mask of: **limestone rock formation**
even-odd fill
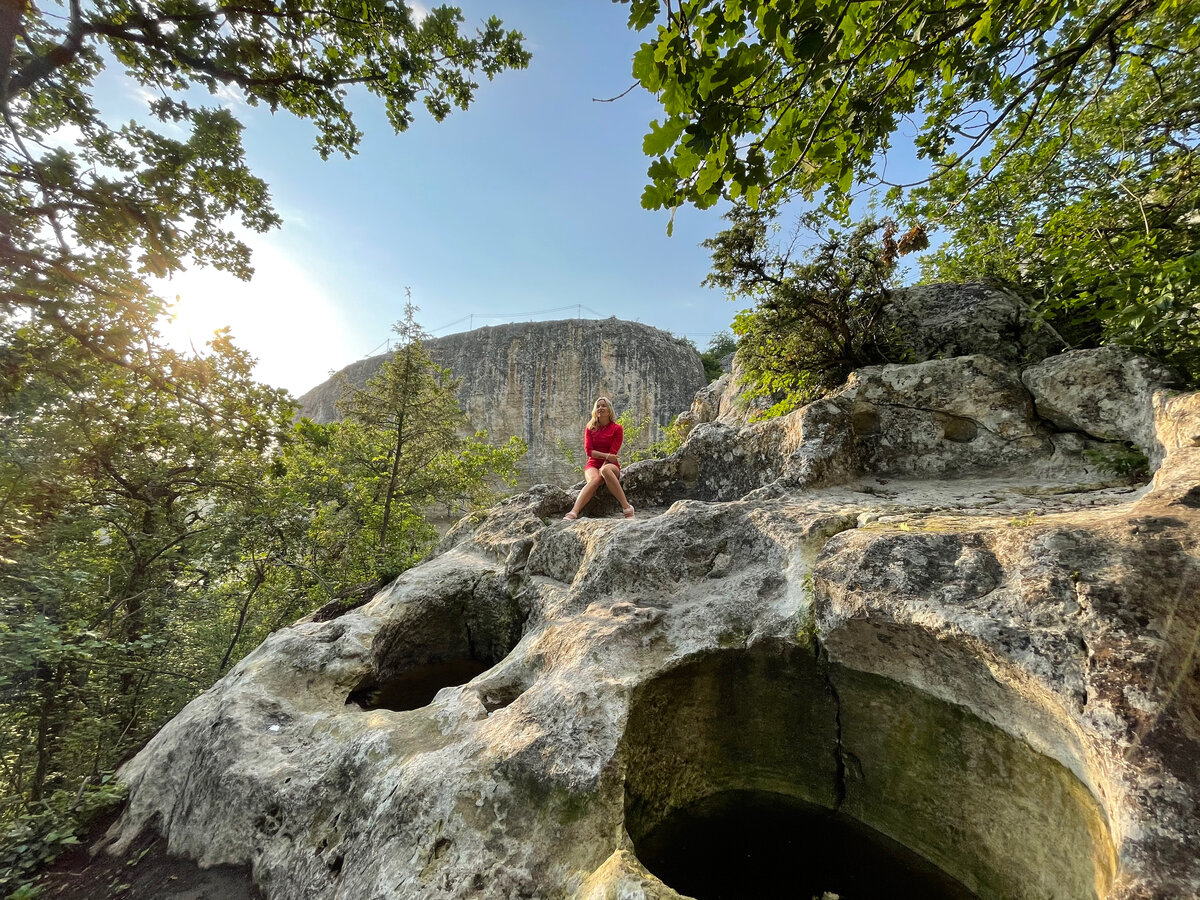
[[[608,395],[619,414],[630,409],[638,420],[649,418],[648,439],[657,440],[660,427],[669,424],[676,413],[690,403],[695,392],[706,383],[702,364],[694,347],[657,328],[612,318],[605,320],[567,320],[499,325],[428,340],[425,345],[433,360],[461,380],[459,400],[473,428],[486,430],[493,441],[502,442],[516,434],[530,447],[519,468],[523,485],[541,481],[569,483],[575,476],[559,447],[560,441],[582,456],[582,430],[597,395]],[[300,398],[302,413],[319,422],[335,421],[339,416],[336,406],[340,393],[339,375],[354,384],[364,384],[390,356],[385,354],[355,363]]]
[[[1064,349],[1062,341],[1048,328],[1037,322],[1025,303],[1011,292],[987,283],[919,285],[896,290],[884,312],[884,320],[897,330],[901,342],[913,352],[913,361],[977,354],[987,355],[1002,363],[1017,365],[1035,362]]]
[[[1017,367],[1042,360],[1061,349],[1061,342],[1054,332],[1037,321],[1021,298],[999,287],[979,283],[921,285],[894,290],[883,315],[886,326],[895,330],[897,340],[908,350],[908,361],[915,363],[972,355],[986,356],[1002,364]],[[751,401],[739,362],[735,355],[726,374],[697,393],[690,407],[682,415],[682,422],[689,427],[713,421],[742,426],[774,402],[765,396]],[[1148,370],[1146,385],[1155,380]],[[1160,369],[1144,360],[1149,369]],[[1129,377],[1137,377],[1131,370]]]
[[[1130,485],[1096,466],[1093,439],[1040,418],[1016,368],[980,355],[859,371],[840,392],[781,419],[746,427],[700,424],[674,457],[631,465],[624,477],[639,519],[607,518],[598,502],[578,522],[561,522],[572,493],[543,484],[455,527],[432,559],[404,575],[367,605],[325,623],[306,619],[277,632],[190,705],[121,771],[131,799],[110,837],[116,853],[147,827],[165,835],[171,851],[210,864],[247,864],[271,900],[394,898],[681,898],[720,883],[739,896],[852,897],[844,882],[886,872],[896,896],[978,897],[987,900],[1159,900],[1200,896],[1200,393],[1138,395],[1155,424],[1143,451],[1162,461],[1148,486]],[[927,894],[899,892],[919,875]],[[824,866],[851,846],[847,865]]]
[[[1040,416],[1061,429],[1082,432],[1102,440],[1130,442],[1141,447],[1154,447],[1154,417],[1151,399],[1155,391],[1178,384],[1176,377],[1163,367],[1122,348],[1109,346],[1100,348],[1067,352],[1027,368],[1022,374],[1022,379],[1032,395]]]

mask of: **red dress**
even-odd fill
[[[594,430],[585,427],[584,438],[585,455],[587,459],[585,468],[594,468],[598,469],[607,462],[590,456],[593,450],[615,454],[619,451],[623,440],[623,427],[618,423],[614,421],[605,426],[599,426]],[[619,463],[613,463],[619,468]]]

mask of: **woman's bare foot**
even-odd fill
[[[573,511],[571,511],[563,516],[563,519],[569,521],[575,520],[578,518],[578,514]]]
[[[634,518],[635,514],[634,508],[630,505],[623,508],[624,518],[630,519]]]

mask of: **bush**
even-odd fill
[[[80,837],[92,821],[105,811],[122,802],[126,794],[125,786],[112,780],[112,775],[103,775],[95,785],[86,780],[80,790],[71,792],[63,790],[56,791],[44,800],[31,803],[28,809],[14,817],[0,840],[0,896],[35,896],[32,880],[37,871],[52,862],[63,850],[80,843]]]
[[[773,404],[755,418],[767,418],[790,411],[842,383],[851,371],[861,366],[902,361],[909,356],[881,315],[893,285],[897,256],[921,243],[922,234],[914,232],[896,241],[892,222],[867,221],[848,231],[831,232],[810,248],[801,261],[795,261],[796,237],[784,248],[770,240],[776,223],[765,213],[738,206],[727,215],[733,226],[703,244],[712,251],[713,269],[705,283],[725,289],[731,298],[752,297],[757,305],[736,315],[732,330],[740,337],[739,356],[748,386],[747,402],[768,396]]]

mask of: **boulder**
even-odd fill
[[[365,606],[321,623],[309,617],[278,631],[176,717],[119,773],[131,796],[107,848],[118,854],[145,830],[164,835],[172,852],[206,864],[246,864],[270,900],[298,898],[683,898],[713,883],[741,896],[847,896],[846,871],[900,881],[887,867],[900,856],[951,895],[997,900],[1163,900],[1200,895],[1200,654],[1200,394],[1146,397],[1164,458],[1150,486],[1108,481],[1083,466],[1079,448],[1041,423],[1015,370],[983,356],[861,371],[838,393],[787,417],[746,427],[703,423],[672,458],[631,465],[625,476],[640,517],[561,520],[573,494],[541,485],[455,527],[432,559],[407,572]],[[778,857],[755,856],[781,834],[795,838]],[[824,866],[852,845],[848,864]]]
[[[910,350],[913,362],[968,355],[983,354],[1005,364],[1018,365],[1039,360],[1064,348],[1064,343],[1030,311],[1029,306],[1015,294],[1002,288],[980,283],[919,285],[895,290],[884,312],[883,320],[893,328],[900,343]]]
[[[1031,393],[1039,415],[1060,429],[1085,433],[1100,440],[1130,442],[1157,461],[1162,459],[1162,450],[1157,441],[1152,396],[1159,390],[1176,386],[1179,380],[1165,367],[1123,348],[1107,346],[1101,348],[1066,352],[1024,369],[1021,378]]]

